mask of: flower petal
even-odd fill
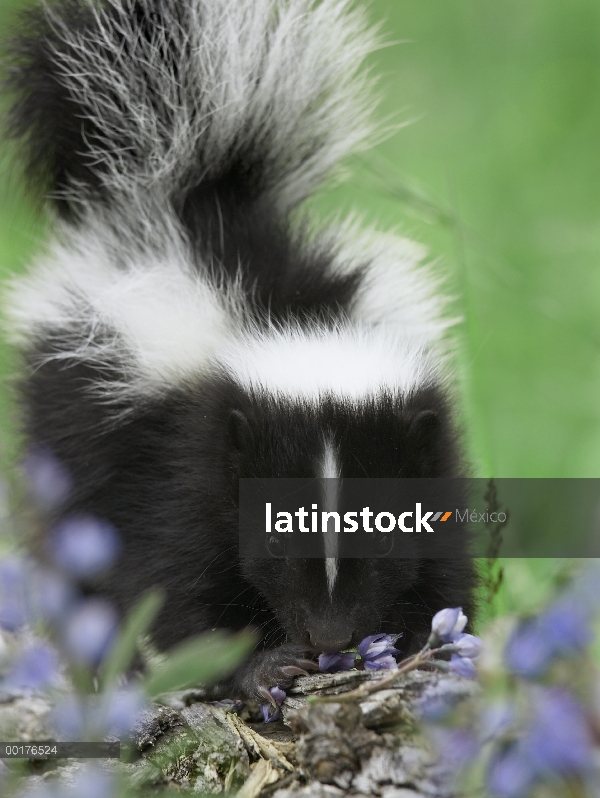
[[[112,565],[119,553],[121,545],[117,532],[110,523],[88,515],[79,515],[68,518],[55,529],[51,536],[51,545],[52,555],[56,563],[77,578],[85,579],[98,575]]]
[[[59,662],[57,652],[51,647],[43,642],[30,645],[19,654],[13,662],[10,670],[2,686],[11,689],[38,690],[50,686],[57,681],[59,674]]]
[[[51,511],[60,506],[68,497],[71,491],[72,483],[71,477],[68,471],[61,461],[57,459],[49,449],[41,446],[37,446],[30,449],[21,463],[21,467],[27,480],[31,497],[37,506],[44,511]]]
[[[117,615],[112,605],[101,599],[89,599],[78,606],[67,618],[63,631],[65,647],[74,660],[90,665],[95,665],[99,664],[114,638],[117,628]]]
[[[319,656],[319,667],[321,671],[332,673],[349,670],[355,667],[356,653],[354,652],[347,652],[343,653],[324,653]]]
[[[391,670],[396,669],[398,666],[396,661],[392,654],[385,653],[374,658],[366,660],[364,664],[365,669],[374,670],[390,669]]]
[[[432,620],[432,633],[444,642],[450,642],[454,639],[453,636],[461,633],[466,625],[467,619],[460,606],[455,608],[446,608],[441,610],[435,614]]]
[[[556,653],[554,642],[545,632],[536,619],[531,619],[521,623],[512,634],[507,642],[504,654],[507,667],[513,673],[523,677],[534,678],[543,674],[549,666]]]
[[[480,638],[470,634],[462,634],[454,641],[454,645],[457,654],[461,657],[466,657],[470,659],[474,659],[478,657],[482,651],[483,645],[482,641]]]
[[[128,687],[109,694],[105,699],[104,714],[105,726],[108,733],[121,737],[130,734],[138,721],[141,713],[147,706],[147,700],[142,690],[135,687]]]
[[[466,678],[474,678],[477,672],[472,660],[467,658],[461,657],[455,654],[452,654],[449,665],[450,669],[460,675]]]
[[[552,773],[565,776],[574,775],[582,775],[590,769],[593,763],[594,751],[592,736],[583,707],[566,691],[560,688],[539,689],[535,695],[532,722],[526,733],[523,744],[531,760],[541,773]]]
[[[535,771],[528,759],[518,747],[514,746],[508,751],[496,756],[491,763],[487,776],[487,786],[489,794],[497,798],[524,798],[529,795],[536,776]]]
[[[270,692],[277,704],[280,705],[282,704],[286,697],[286,692],[278,686],[270,688]]]

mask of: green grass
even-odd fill
[[[600,7],[596,0],[498,0],[374,0],[369,8],[373,20],[381,20],[386,39],[402,42],[381,50],[370,59],[384,97],[381,114],[408,123],[363,159],[354,160],[351,180],[322,193],[313,206],[322,215],[357,208],[368,221],[396,229],[428,245],[431,255],[449,275],[465,320],[459,334],[458,377],[462,414],[469,454],[477,474],[504,477],[594,477],[600,475]],[[38,247],[42,230],[5,162],[0,174],[0,277],[18,270]],[[0,428],[5,452],[14,453],[15,433],[5,387],[12,368],[6,345],[0,345],[0,373],[4,387],[0,395]],[[0,27],[16,2],[1,1]],[[540,565],[535,572],[552,580],[553,566]]]

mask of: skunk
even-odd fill
[[[66,511],[90,513],[110,520],[123,536],[123,555],[100,588],[125,611],[148,586],[162,585],[167,599],[152,634],[163,649],[189,635],[214,628],[259,629],[261,642],[227,683],[230,694],[262,700],[270,687],[289,685],[294,675],[313,665],[314,652],[341,650],[376,632],[402,633],[401,647],[407,655],[426,639],[434,612],[458,604],[471,616],[474,578],[470,559],[241,559],[238,553],[238,481],[240,477],[431,477],[461,475],[463,464],[448,372],[447,303],[439,282],[423,264],[424,249],[408,240],[360,227],[356,219],[319,226],[303,205],[343,158],[369,145],[373,132],[374,82],[361,64],[379,42],[362,9],[346,0],[59,0],[25,9],[7,46],[8,138],[17,142],[29,186],[46,199],[53,222],[52,238],[27,274],[13,279],[6,302],[11,334],[24,359],[20,396],[26,441],[49,450],[69,468],[75,484]]]

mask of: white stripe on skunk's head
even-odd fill
[[[329,397],[351,405],[383,395],[404,396],[442,381],[441,357],[429,348],[426,341],[410,336],[394,325],[361,326],[347,323],[329,326],[316,323],[309,331],[299,325],[247,335],[229,346],[218,358],[225,371],[249,394],[318,405]]]
[[[339,461],[339,452],[331,435],[324,439],[323,452],[320,464],[320,475],[323,494],[322,499],[322,509],[327,512],[337,512],[339,499],[339,480],[341,476],[341,465]],[[324,536],[325,558],[325,564],[328,592],[331,600],[338,572],[338,536],[330,519],[327,525],[327,530]]]

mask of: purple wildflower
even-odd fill
[[[362,659],[374,658],[387,651],[393,646],[396,641],[398,636],[387,635],[383,633],[369,636],[363,639],[358,646],[358,652]]]
[[[270,689],[271,694],[278,705],[282,704],[286,697],[285,691],[278,686],[276,686]]]
[[[143,691],[135,687],[129,687],[110,694],[105,698],[104,719],[106,731],[118,737],[129,735],[136,724],[140,715],[147,706],[147,701]]]
[[[0,627],[10,631],[14,631],[20,628],[28,621],[30,614],[29,602],[30,564],[22,557],[11,557],[0,561]]]
[[[111,773],[95,764],[89,764],[76,774],[74,781],[64,793],[65,798],[114,798],[116,791],[115,775]]]
[[[504,654],[507,667],[512,673],[526,678],[537,677],[546,671],[550,664],[555,653],[554,643],[547,635],[536,619],[530,619],[523,622],[514,630],[507,643]]]
[[[514,673],[523,677],[534,678],[543,674],[549,667],[556,657],[573,655],[583,650],[592,638],[589,611],[573,596],[563,596],[538,617],[528,619],[522,622],[513,633],[506,646],[505,657],[507,667]]]
[[[393,647],[395,643],[401,635],[391,635],[380,633],[375,635],[369,636],[363,639],[360,643],[357,650],[362,659],[374,659],[382,654],[386,654],[392,651],[399,653]]]
[[[277,686],[270,689],[270,692],[277,706],[274,708],[272,703],[263,703],[260,708],[265,723],[276,721],[281,717],[281,705],[286,697],[286,692]]]
[[[580,652],[588,645],[592,638],[592,634],[589,611],[572,597],[564,596],[548,608],[539,618],[539,625],[553,646],[555,653],[568,655]]]
[[[479,753],[479,746],[475,737],[467,729],[457,728],[431,727],[429,732],[438,756],[439,763],[445,769],[456,779],[460,771],[471,764]]]
[[[57,653],[53,648],[44,643],[36,643],[29,646],[19,653],[12,663],[11,668],[6,677],[2,686],[10,690],[38,690],[49,686],[56,682],[58,676],[59,662]]]
[[[391,635],[380,633],[380,634],[369,636],[363,639],[358,647],[358,652],[363,662],[366,669],[374,670],[389,669],[393,669],[397,667],[397,663],[394,654],[401,653],[394,646],[395,642],[399,639],[400,635]]]
[[[279,720],[281,716],[281,711],[279,705],[276,709],[269,703],[264,703],[260,707],[264,722],[267,723],[273,722]]]
[[[72,584],[61,575],[53,570],[38,568],[33,576],[32,595],[32,607],[36,616],[42,618],[55,621],[60,621],[68,611],[76,599],[76,591]]]
[[[60,506],[69,496],[72,485],[71,477],[64,465],[46,447],[33,447],[27,454],[20,465],[27,479],[31,496],[36,505],[43,511],[51,511]]]
[[[440,611],[435,614],[432,620],[431,645],[441,642],[447,643],[452,642],[463,632],[467,622],[467,618],[462,611],[462,606],[455,608],[447,608]]]
[[[466,678],[474,678],[477,673],[475,666],[472,660],[468,658],[460,656],[452,653],[449,664],[449,668],[456,673]]]
[[[471,659],[476,659],[481,653],[483,646],[482,640],[480,638],[470,634],[460,634],[454,642],[454,647],[457,654],[461,657]]]
[[[356,652],[339,653],[324,653],[319,656],[318,663],[321,671],[332,673],[349,670],[355,667]]]
[[[593,759],[593,742],[591,732],[583,708],[570,694],[561,689],[541,689],[535,696],[533,719],[524,737],[523,745],[532,763],[534,763],[540,773],[552,773],[563,775],[583,774],[590,769]]]
[[[63,698],[52,710],[49,717],[50,723],[60,737],[64,740],[69,741],[80,740],[84,738],[86,723],[86,710],[80,698],[74,695],[68,695]]]
[[[273,722],[279,720],[281,716],[281,712],[279,707],[275,708],[269,703],[263,703],[260,708],[264,723]]]
[[[72,658],[76,661],[95,666],[100,662],[110,645],[117,629],[117,615],[112,605],[102,599],[89,599],[78,606],[67,618],[63,629],[65,647]]]
[[[115,561],[120,549],[120,542],[116,531],[110,523],[90,516],[83,515],[70,517],[64,521],[54,530],[51,541],[52,553],[55,562],[75,577],[83,579],[95,576],[108,568]]]
[[[390,653],[386,653],[364,661],[364,665],[365,669],[370,670],[395,669],[398,667],[395,657]]]
[[[509,748],[495,756],[490,765],[487,775],[487,787],[489,794],[497,798],[524,798],[528,795],[537,775],[527,756],[516,744]]]

